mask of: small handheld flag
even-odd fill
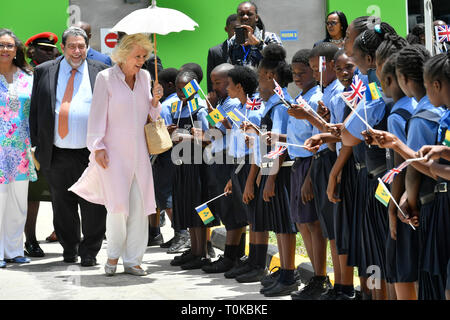
[[[274,91],[280,98],[284,99],[284,95],[283,91],[281,87],[274,78],[273,80],[275,85]]]
[[[305,148],[305,145],[301,145],[289,143],[283,142],[278,141],[277,143],[276,141],[276,146],[290,146],[300,148]]]
[[[261,108],[262,102],[260,98],[257,98],[253,99],[247,98],[246,107],[246,109],[251,110],[259,110]]]
[[[188,106],[191,112],[195,112],[198,108],[199,107],[198,100],[199,99],[195,98],[194,99],[187,101]]]
[[[447,129],[446,132],[445,137],[443,142],[443,146],[444,145],[448,147],[450,147],[450,129]]]
[[[236,114],[234,111],[231,111],[227,112],[228,117],[239,127],[237,128],[239,128],[243,121],[243,119],[242,119],[237,115]]]
[[[220,111],[218,110],[220,109],[214,109],[213,111],[209,113],[206,117],[208,121],[211,125],[211,126],[215,126],[216,124],[224,119],[224,117]]]
[[[389,203],[389,201],[391,198],[390,194],[387,192],[383,186],[383,182],[381,180],[376,190],[375,197],[378,200],[385,206],[388,207]]]
[[[375,82],[371,82],[373,83],[369,83],[369,90],[366,91],[366,100],[368,101],[380,99],[382,96],[378,86]]]
[[[387,207],[388,207],[389,201],[391,200],[404,217],[407,218],[406,214],[403,211],[398,204],[395,199],[391,194],[388,189],[380,178],[378,178],[379,184],[376,191],[375,197]],[[409,222],[409,224],[413,230],[416,230],[414,226],[413,226],[411,222]]]
[[[171,104],[171,113],[176,113],[179,109],[181,110],[182,105],[182,101],[180,100],[178,101],[176,101]]]
[[[322,122],[326,123],[328,122],[316,112],[306,101],[302,96],[299,96],[296,101],[297,102],[299,106],[304,108],[308,111],[311,111],[316,117],[322,121]]]
[[[319,72],[325,72],[326,70],[326,57],[324,56],[319,56]]]
[[[435,26],[436,40],[439,42],[450,42],[450,26],[446,25],[442,25],[444,26]]]
[[[186,98],[188,98],[199,91],[200,87],[196,80],[194,79],[188,83],[182,90]]]
[[[195,208],[195,209],[203,222],[206,225],[215,219],[211,211],[207,205],[206,203],[204,204],[199,206]]]
[[[363,98],[364,93],[366,89],[364,85],[362,80],[356,75],[353,79],[351,86],[350,85],[351,90],[342,93],[342,97],[345,101],[347,104],[351,104],[355,108]]]
[[[287,147],[285,146],[279,146],[279,147],[272,151],[266,154],[264,157],[270,159],[275,159],[282,155],[287,149]]]
[[[405,161],[402,163],[397,167],[390,170],[382,177],[382,181],[385,183],[390,184],[392,183],[396,175],[398,174],[412,162],[410,161]]]

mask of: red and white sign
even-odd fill
[[[117,44],[118,40],[118,36],[116,32],[112,32],[111,33],[110,28],[102,28],[100,29],[101,41],[101,53],[110,55]]]

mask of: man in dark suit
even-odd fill
[[[46,62],[36,67],[34,74],[34,79],[30,109],[30,132],[32,145],[36,147],[35,155],[48,182],[52,197],[52,204],[54,216],[53,222],[57,237],[63,248],[63,258],[66,263],[75,263],[80,255],[82,266],[92,266],[96,264],[96,256],[101,247],[105,232],[106,216],[106,209],[102,206],[90,203],[67,190],[78,180],[88,164],[89,151],[86,147],[87,124],[94,85],[97,74],[108,66],[96,61],[85,58],[88,44],[88,37],[82,29],[72,26],[63,33],[61,48],[64,55],[54,60]],[[78,205],[81,209],[81,226],[84,238],[81,242],[80,225],[80,218],[78,212]]]
[[[207,89],[209,94],[213,92],[210,76],[211,73],[214,68],[219,65],[227,62],[228,58],[228,47],[229,43],[228,42],[230,38],[234,36],[234,27],[238,24],[237,19],[237,14],[232,14],[227,18],[226,22],[225,31],[227,32],[228,38],[222,43],[214,47],[210,48],[208,52],[207,65]]]
[[[112,62],[111,58],[107,55],[103,54],[100,52],[96,50],[91,47],[88,47],[87,54],[87,59],[94,60],[101,62],[109,66],[112,66]],[[90,41],[92,35],[91,32],[91,25],[86,22],[80,21],[73,25],[82,29],[86,32],[87,36]]]

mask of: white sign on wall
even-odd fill
[[[117,44],[118,36],[116,32],[110,32],[111,28],[100,28],[101,44],[101,53],[110,55],[114,49]]]

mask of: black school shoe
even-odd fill
[[[239,260],[237,264],[232,268],[228,271],[224,273],[224,277],[228,279],[232,279],[237,277],[238,276],[248,272],[252,270],[253,267],[250,264],[247,257],[247,259],[243,260]]]
[[[298,284],[299,283],[295,282],[289,285],[284,284],[278,281],[276,281],[274,285],[270,286],[266,291],[265,289],[263,293],[265,297],[274,297],[290,295],[294,291],[298,290]]]
[[[232,269],[236,262],[229,258],[224,256],[220,256],[219,259],[202,267],[202,270],[207,273],[224,273]]]
[[[258,266],[251,266],[252,269],[248,272],[240,275],[236,277],[236,280],[241,283],[250,283],[257,282],[261,281],[263,277],[265,277],[268,273],[268,272],[267,268]]]
[[[333,288],[327,290],[325,293],[321,294],[318,300],[337,300],[337,298],[340,293],[333,287]]]
[[[186,250],[182,255],[174,257],[174,258],[170,263],[170,265],[175,266],[180,266],[186,263],[195,258],[195,255],[192,254],[191,250]]]
[[[291,295],[292,300],[318,300],[320,296],[328,290],[332,288],[332,286],[327,275],[323,281],[321,277],[313,276],[309,282],[302,290],[294,292]]]
[[[189,270],[200,269],[207,264],[210,263],[210,259],[208,258],[203,257],[199,256],[195,256],[194,259],[191,260],[185,263],[180,266],[182,270]]]
[[[279,278],[280,274],[280,270],[281,270],[279,266],[276,266],[270,270],[270,273],[261,280],[261,285],[265,288],[272,286]],[[275,271],[273,270],[278,269]]]
[[[30,242],[25,242],[24,253],[26,256],[33,257],[44,257],[45,255],[45,254],[39,245],[40,244],[36,241],[28,241]]]

